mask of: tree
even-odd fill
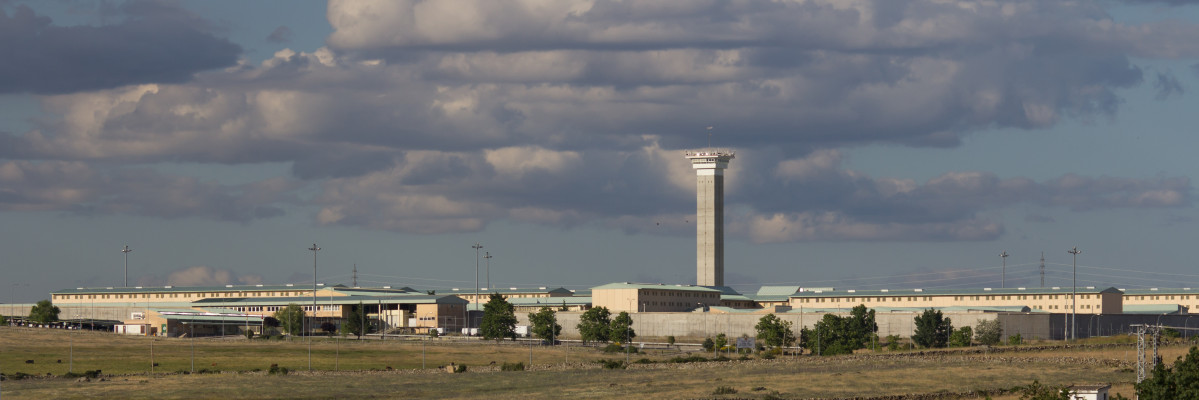
[[[971,339],[973,335],[972,328],[967,326],[955,330],[949,337],[949,346],[954,347],[967,347],[971,345]]]
[[[1034,380],[1032,384],[1020,388],[1021,400],[1071,400],[1070,392],[1066,387],[1056,387],[1039,384],[1039,381]]]
[[[724,349],[728,345],[728,341],[726,333],[719,333],[714,340],[714,344],[717,349]]]
[[[0,315],[0,326],[3,326],[8,325],[8,321],[6,316]]]
[[[320,324],[320,329],[327,334],[331,335],[337,331],[337,325],[331,322],[324,322]]]
[[[875,319],[875,310],[867,308],[864,304],[860,304],[852,309],[847,322],[847,326],[848,330],[847,335],[849,344],[858,344],[854,348],[854,350],[864,348],[870,343],[871,339],[879,329]]]
[[[529,313],[528,316],[531,326],[531,330],[533,334],[540,338],[553,340],[557,337],[560,337],[562,326],[556,323],[556,311],[552,308],[548,306],[543,306],[537,313]]]
[[[284,331],[293,336],[302,333],[304,319],[307,313],[298,305],[293,303],[277,311],[273,315],[279,322]]]
[[[636,332],[631,327],[633,321],[630,315],[626,312],[622,311],[616,318],[612,319],[609,330],[609,337],[610,341],[624,343],[626,344],[636,337]]]
[[[576,326],[584,343],[595,341],[605,342],[609,339],[610,319],[610,311],[604,306],[589,309],[580,316],[580,321]]]
[[[357,307],[352,307],[346,319],[345,323],[342,324],[341,331],[344,334],[354,334],[359,340],[363,334],[370,333],[373,329],[373,324],[366,323],[364,312],[364,306],[361,302]]]
[[[484,306],[484,313],[479,328],[480,332],[484,339],[494,339],[498,341],[504,338],[510,338],[514,341],[516,337],[515,328],[517,319],[514,313],[514,306],[510,303],[501,295],[497,293],[491,293],[489,300]]]
[[[975,340],[982,344],[991,346],[999,344],[1002,336],[1003,331],[999,319],[993,319],[991,320],[980,320],[975,327]]]
[[[923,347],[930,348],[942,348],[947,346],[948,342],[949,336],[953,329],[950,318],[946,318],[939,310],[927,309],[919,316],[914,319],[915,327],[916,331],[912,338],[915,343]]]
[[[1199,348],[1192,346],[1185,358],[1181,357],[1175,361],[1172,367],[1166,367],[1163,363],[1159,363],[1154,369],[1151,375],[1135,386],[1137,395],[1140,399],[1149,400],[1178,399],[1199,399]]]
[[[773,314],[768,314],[760,319],[757,325],[755,326],[757,339],[762,340],[765,344],[774,347],[789,346],[796,340],[794,333],[791,329],[792,325],[790,321],[785,321],[780,319]]]
[[[30,321],[38,323],[46,323],[58,321],[59,317],[60,309],[52,304],[49,300],[40,300],[31,309],[29,316]]]
[[[706,351],[713,351],[715,348],[715,343],[712,338],[708,337],[704,339],[704,340],[701,344],[702,348]]]

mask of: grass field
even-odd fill
[[[0,327],[0,368],[5,374],[62,375],[68,371],[70,345],[74,343],[74,372],[99,369],[111,376],[104,382],[83,382],[62,378],[42,378],[4,381],[2,391],[6,398],[82,398],[105,397],[138,398],[549,398],[603,398],[637,396],[644,398],[833,398],[942,393],[971,393],[982,390],[1007,389],[1037,380],[1050,386],[1077,383],[1116,383],[1115,391],[1131,397],[1131,383],[1135,378],[1136,346],[1124,345],[1058,347],[1034,351],[971,352],[949,351],[914,353],[895,352],[869,353],[845,357],[780,357],[776,359],[678,364],[663,363],[635,364],[624,370],[604,370],[596,361],[602,359],[624,359],[624,354],[606,354],[592,348],[533,347],[530,371],[502,372],[490,363],[521,362],[529,365],[530,347],[484,343],[434,342],[424,346],[427,370],[421,371],[422,346],[419,342],[332,340],[313,341],[313,373],[308,372],[308,344],[303,342],[232,339],[155,339],[98,333]],[[673,349],[632,355],[632,359],[666,360],[683,354]],[[469,365],[467,374],[448,374],[431,368],[452,363]],[[1177,345],[1160,349],[1167,363],[1186,352],[1187,346]],[[222,371],[214,374],[181,374],[176,371],[190,371],[193,344],[195,348],[195,368]],[[294,372],[284,376],[265,374],[272,363]],[[154,347],[157,374],[149,374],[151,341]],[[1015,399],[1019,396],[998,394],[995,399]]]

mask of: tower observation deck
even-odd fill
[[[726,149],[707,149],[705,150],[689,150],[684,153],[686,158],[690,160],[697,176],[697,213],[696,217],[697,235],[697,286],[724,286],[723,208],[724,170],[735,156],[733,151]]]

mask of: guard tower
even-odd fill
[[[723,172],[734,157],[734,152],[726,149],[686,151],[684,156],[691,161],[697,176],[697,213],[696,217],[697,235],[697,286],[723,286],[724,270],[723,221],[723,193],[724,185]]]

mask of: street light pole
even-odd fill
[[[1005,288],[1006,266],[1006,259],[1009,255],[1004,250],[1000,255],[1003,261],[1001,273],[1001,288]]]
[[[120,252],[124,253],[125,259],[124,283],[124,287],[128,287],[128,253],[132,251],[127,244]]]
[[[315,317],[317,310],[317,257],[317,252],[321,249],[314,243],[311,248],[307,249],[313,252],[313,271],[314,269],[313,280],[312,305],[313,316],[312,320],[315,321]],[[309,334],[311,329],[307,329],[305,333],[306,333],[308,345],[308,363],[309,371],[312,371],[312,357],[311,338]]]
[[[477,306],[479,299],[479,276],[478,272],[479,268],[479,250],[484,247],[477,242],[472,246],[476,251],[476,262],[475,281],[476,279],[475,288],[475,292],[474,301]],[[469,319],[469,311],[467,314],[468,318],[467,325],[468,330],[470,328]]]
[[[1071,330],[1071,339],[1077,339],[1076,329],[1077,327],[1076,320],[1077,289],[1077,255],[1081,253],[1076,246],[1067,252],[1073,255],[1073,280],[1072,301]]]
[[[490,259],[494,257],[489,254],[489,252],[485,252],[484,258],[486,261],[486,286],[490,291],[492,287],[490,284]]]

